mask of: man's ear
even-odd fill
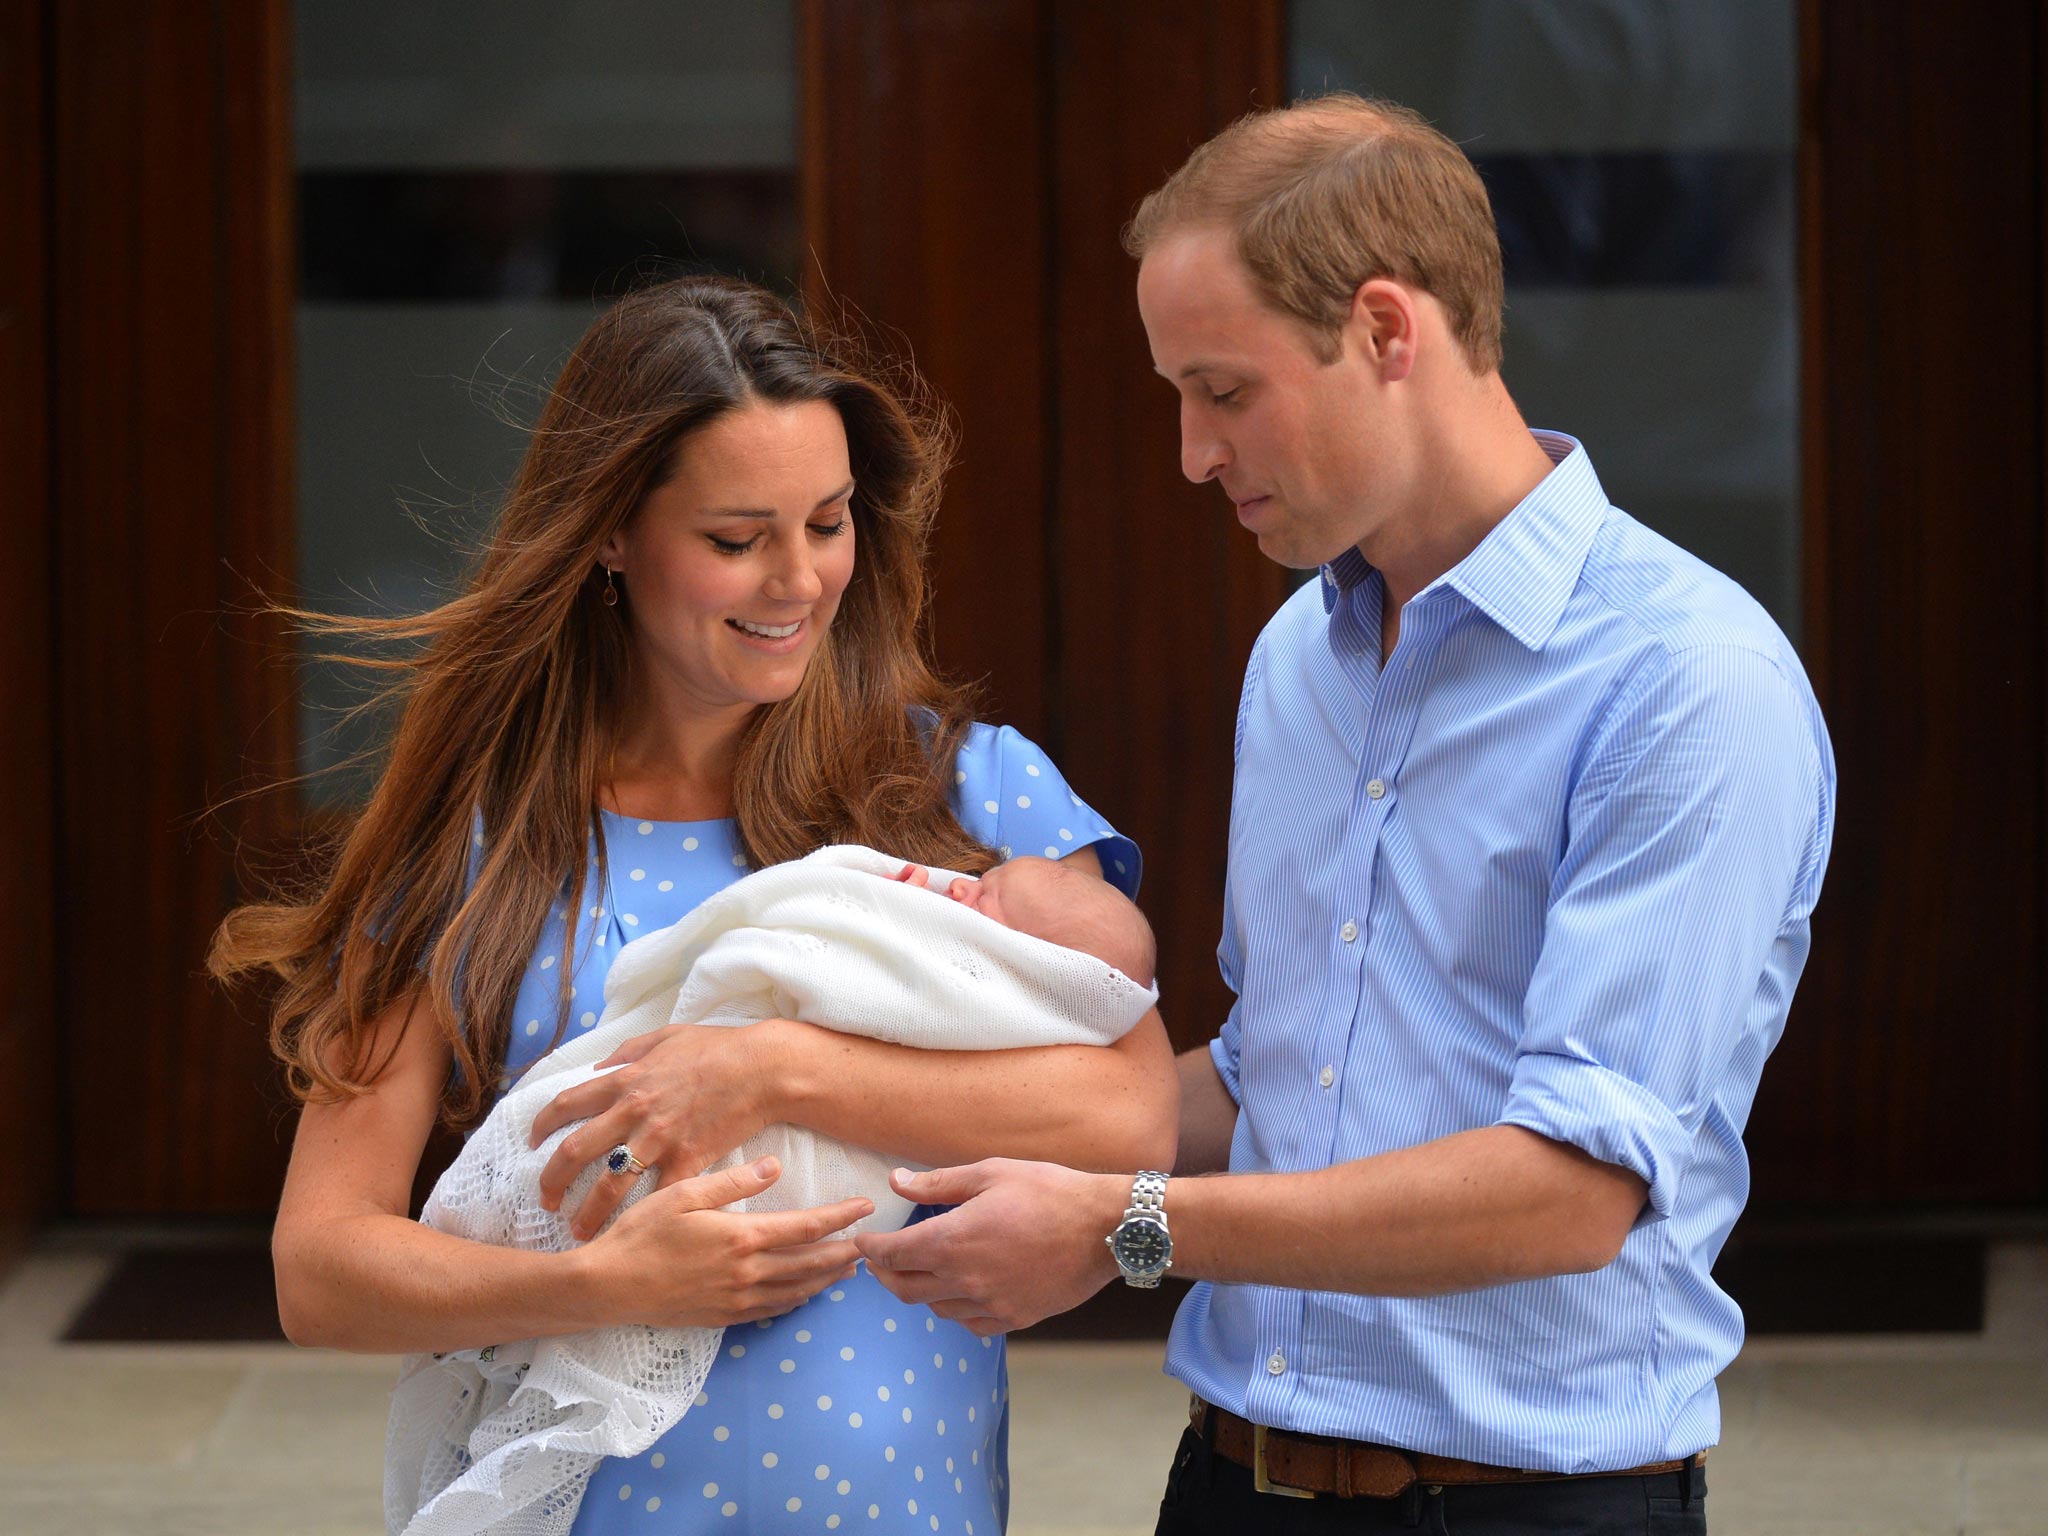
[[[1376,369],[1384,382],[1397,382],[1407,377],[1414,366],[1419,317],[1415,295],[1404,285],[1388,278],[1374,278],[1358,286],[1345,325],[1346,337],[1368,363]]]

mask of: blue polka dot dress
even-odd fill
[[[580,1536],[676,1536],[699,1532],[944,1532],[951,1536],[998,1536],[1007,1519],[1007,1383],[1003,1345],[898,1301],[865,1271],[780,1318],[727,1329],[720,1356],[690,1413],[646,1454],[598,1464],[573,1527]],[[577,918],[570,1036],[593,1026],[603,1010],[603,982],[619,949],[637,936],[672,923],[746,871],[730,821],[652,822],[605,814],[610,888],[598,888],[594,858]],[[956,759],[954,810],[969,833],[1004,853],[1057,857],[1093,845],[1112,884],[1135,895],[1140,871],[1137,850],[1075,795],[1043,752],[1014,730],[976,725]],[[505,1081],[513,1081],[543,1053],[552,1038],[567,915],[559,909],[545,931],[516,1000]]]

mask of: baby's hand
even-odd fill
[[[929,889],[929,872],[926,868],[907,863],[900,872],[893,879],[919,888]]]

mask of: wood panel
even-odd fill
[[[58,1204],[56,973],[51,951],[57,906],[52,825],[55,787],[50,623],[48,248],[46,216],[46,18],[42,4],[23,4],[0,10],[0,175],[0,336],[0,506],[7,507],[8,557],[0,562],[0,717],[8,741],[0,756],[0,847],[7,851],[0,883],[0,943],[7,980],[0,1013],[0,1170],[0,1273],[19,1255],[32,1228]]]
[[[2048,61],[2048,19],[2036,13],[2034,51],[2037,62],[2033,83],[2035,125],[2033,182],[2037,190],[2033,284],[2036,356],[2042,363],[2035,375],[2036,393],[2033,403],[2036,471],[2041,500],[2035,524],[2042,529],[2037,551],[2039,604],[2033,629],[2032,650],[2039,676],[2044,680],[2035,701],[2044,761],[2034,800],[2044,823],[2048,823],[2048,83],[2043,67]],[[2038,1088],[2033,1116],[2038,1172],[2032,1200],[2037,1204],[2048,1203],[2048,944],[2037,944],[2032,957],[2037,1014],[2032,1028],[2037,1041],[2035,1068]],[[2048,923],[2048,825],[2036,842],[2040,850],[2034,897],[2042,923]]]
[[[1050,606],[1056,641],[1054,675],[1066,771],[1141,844],[1148,861],[1142,902],[1159,936],[1163,1009],[1180,1047],[1214,1036],[1231,1002],[1217,969],[1236,703],[1252,641],[1287,591],[1285,574],[1260,554],[1217,486],[1192,486],[1180,472],[1177,405],[1171,387],[1156,377],[1135,301],[1135,264],[1122,252],[1119,233],[1140,200],[1182,163],[1190,151],[1246,111],[1282,100],[1280,3],[1106,6],[1063,0],[1054,6],[1054,185],[1052,242],[1054,451]]]
[[[282,1161],[277,1090],[256,1019],[239,1017],[200,971],[209,932],[237,895],[235,843],[264,836],[274,801],[204,820],[204,809],[289,763],[288,673],[262,664],[276,636],[237,618],[256,581],[289,570],[288,414],[291,287],[285,7],[280,0],[227,0],[177,13],[139,1],[54,10],[52,148],[56,376],[57,744],[61,770],[58,858],[65,891],[57,951],[64,971],[73,1212],[85,1215],[259,1211],[273,1206]]]
[[[2044,771],[2043,182],[2040,8],[2012,3],[1945,11],[1807,0],[1802,145],[1806,566],[1804,646],[1841,764],[1841,812],[1809,970],[1752,1118],[1758,1199],[1837,1202],[2033,1202],[2042,1199]]]
[[[54,506],[50,522],[23,531],[0,578],[5,704],[27,750],[5,756],[10,873],[4,912],[11,946],[58,956],[61,989],[16,966],[0,1046],[34,1052],[61,1002],[68,1092],[0,1118],[30,1162],[62,1113],[75,1129],[72,1208],[81,1214],[266,1210],[275,1194],[284,1118],[254,1017],[238,1018],[198,974],[207,933],[236,894],[234,842],[274,833],[274,802],[201,825],[197,810],[289,765],[291,721],[277,635],[226,616],[289,558],[290,173],[283,0],[219,0],[179,13],[126,0],[100,7],[11,7],[0,45],[48,70],[7,70],[0,220],[43,235],[0,242],[0,350],[0,471],[10,506]],[[2048,527],[2044,527],[2044,164],[2040,13],[2012,3],[1942,14],[1806,0],[1807,80],[1803,153],[1807,456],[1806,648],[1843,766],[1842,820],[1808,976],[1753,1118],[1759,1200],[2019,1202],[2043,1197],[2043,834],[2048,831]],[[990,679],[993,712],[1042,738],[1086,793],[1145,843],[1169,1016],[1184,1044],[1213,1032],[1224,1002],[1214,971],[1233,708],[1245,651],[1282,585],[1214,496],[1179,480],[1171,400],[1151,375],[1117,226],[1192,145],[1281,88],[1281,0],[1099,6],[1076,0],[804,0],[804,198],[819,298],[828,287],[900,337],[960,417],[963,447],[936,549],[938,647],[954,670]]]
[[[1100,6],[1073,1],[871,6],[816,0],[805,8],[806,214],[820,269],[812,281],[898,331],[962,424],[962,463],[950,486],[937,549],[938,652],[952,669],[991,678],[992,712],[1040,738],[1088,798],[1141,842],[1149,861],[1143,901],[1161,936],[1161,974],[1177,1036],[1189,1044],[1214,1034],[1228,1001],[1215,971],[1235,700],[1250,642],[1283,593],[1284,580],[1237,531],[1223,504],[1180,478],[1173,402],[1153,377],[1118,231],[1137,203],[1211,133],[1281,91],[1279,2]]]
[[[801,13],[802,206],[812,258],[805,289],[813,304],[842,304],[865,317],[884,346],[910,356],[959,420],[961,441],[934,547],[934,636],[939,657],[953,676],[986,680],[990,714],[1059,749],[1047,736],[1046,618],[1038,600],[1046,580],[1047,309],[1042,6],[1032,0],[905,0],[879,7],[862,0],[806,0]]]

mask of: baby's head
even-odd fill
[[[1102,878],[1051,859],[1029,856],[1012,858],[978,879],[955,879],[944,894],[1004,926],[1101,959],[1144,987],[1153,984],[1157,956],[1151,928],[1136,906]]]

